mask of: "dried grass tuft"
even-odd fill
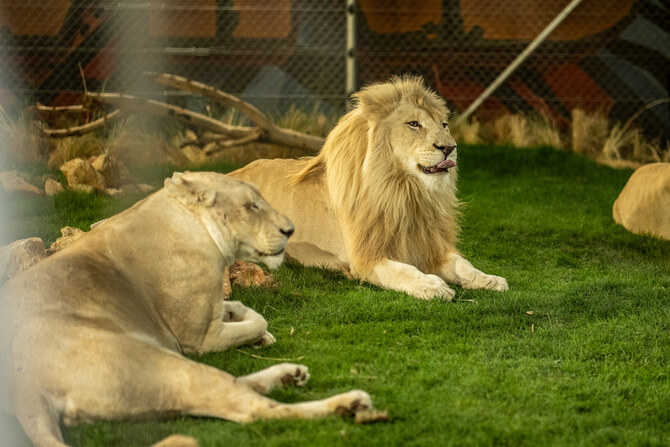
[[[105,139],[95,134],[92,133],[81,136],[55,139],[51,140],[52,148],[48,163],[50,167],[58,169],[66,162],[75,158],[81,158],[86,159],[94,155],[98,155],[104,152],[105,148]]]
[[[40,138],[36,127],[28,110],[23,111],[14,118],[0,106],[0,167],[6,168],[13,164],[36,161],[46,152],[47,145],[44,140]]]
[[[179,165],[191,161],[187,155],[180,150],[180,145],[186,138],[184,129],[179,126],[165,127],[165,124],[157,125],[155,119],[136,116],[130,116],[112,128],[109,134],[107,144],[107,152],[119,159],[126,165],[144,165],[161,162]]]
[[[459,122],[457,118],[452,116],[450,129],[453,137],[459,142],[472,145],[484,142],[482,134],[483,129],[482,125],[475,116],[463,122]]]
[[[609,122],[606,116],[601,112],[597,112],[590,114],[581,109],[577,108],[572,111],[571,132],[571,146],[573,151],[579,154],[592,158],[597,158],[601,154],[604,142],[608,134]]]

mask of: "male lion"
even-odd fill
[[[216,417],[242,423],[271,418],[318,418],[336,411],[356,411],[372,407],[368,394],[356,390],[319,401],[290,404],[280,403],[260,395],[286,383],[304,384],[309,376],[306,366],[284,363],[247,376],[237,378],[215,368],[187,359],[181,352],[208,352],[260,341],[274,342],[263,317],[238,302],[223,302],[221,290],[223,269],[237,258],[276,267],[283,261],[285,244],[293,231],[292,223],[269,206],[251,185],[216,173],[177,173],[165,182],[165,187],[129,209],[103,222],[67,247],[8,281],[2,292],[2,315],[8,318],[2,340],[8,342],[10,372],[14,386],[13,406],[18,419],[35,446],[64,446],[58,423],[73,424],[85,421],[182,414]],[[160,445],[194,445],[180,437],[171,437]]]
[[[371,85],[354,95],[357,106],[340,119],[317,156],[299,160],[258,160],[230,175],[255,183],[268,202],[294,221],[297,233],[287,247],[287,256],[304,264],[349,270],[353,276],[385,288],[405,292],[423,300],[438,297],[451,300],[455,294],[445,281],[470,289],[481,288],[503,291],[508,289],[505,278],[486,274],[474,268],[457,250],[456,144],[447,127],[448,108],[440,97],[425,87],[420,77],[393,77],[389,82]]]

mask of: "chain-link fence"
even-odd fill
[[[162,89],[142,78],[145,70],[173,73],[209,84],[249,100],[267,112],[282,111],[291,105],[312,110],[316,107],[339,114],[345,107],[347,96],[347,53],[355,63],[351,75],[354,87],[404,72],[419,73],[445,96],[455,110],[463,111],[564,8],[568,0],[357,0],[349,10],[347,0],[155,0],[137,1],[0,0],[0,102],[6,108],[18,99],[58,105],[80,102],[84,78],[90,91],[112,91],[145,95],[165,95]],[[585,0],[476,112],[482,120],[506,112],[539,111],[565,123],[574,107],[603,112],[623,122],[649,103],[670,96],[670,12],[667,3],[656,0],[623,0],[616,2]],[[650,108],[635,121],[651,136],[670,137],[670,108],[667,103]],[[354,26],[348,43],[347,23]],[[348,11],[353,11],[355,20],[347,21]]]

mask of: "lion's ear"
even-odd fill
[[[209,207],[214,204],[216,197],[216,192],[211,189],[202,187],[198,182],[189,181],[182,177],[185,173],[175,172],[171,178],[167,178],[164,183],[165,188],[170,195],[188,205]]]

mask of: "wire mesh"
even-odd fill
[[[0,100],[4,108],[18,99],[56,105],[79,103],[85,85],[91,91],[115,91],[146,96],[176,95],[144,79],[143,71],[169,72],[203,82],[248,100],[269,113],[293,107],[342,113],[346,104],[346,0],[162,0],[128,1],[26,0],[22,2],[0,0]],[[650,102],[670,96],[670,12],[666,3],[655,0],[622,0],[615,3],[585,0],[476,112],[482,120],[504,113],[537,111],[566,123],[573,108],[602,112],[617,120],[625,121]],[[463,111],[566,5],[568,0],[358,0],[355,4],[355,78],[357,86],[384,79],[395,73],[419,73],[459,111]],[[652,136],[670,137],[670,107],[664,102],[644,112],[635,120]],[[196,100],[184,95],[185,102]]]

